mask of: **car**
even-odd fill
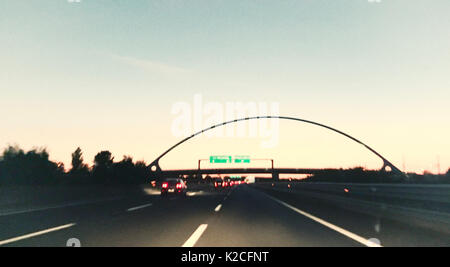
[[[228,187],[228,182],[226,181],[221,180],[223,179],[215,179],[214,182],[214,188],[218,190],[224,188]]]
[[[229,181],[223,181],[222,186],[224,188],[231,186],[230,185]]]
[[[220,179],[215,179],[214,182],[214,188],[216,189],[220,189],[222,186],[223,181]]]
[[[185,196],[186,194],[187,188],[186,184],[182,179],[176,178],[170,178],[165,180],[164,180],[161,185],[161,196],[165,196],[169,194],[176,194]]]

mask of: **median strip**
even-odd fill
[[[64,229],[72,227],[76,225],[75,223],[72,223],[68,224],[52,228],[45,230],[40,231],[33,233],[28,234],[13,238],[1,241],[0,242],[0,246],[15,242],[26,239],[38,236],[52,232],[58,231]]]
[[[206,224],[201,224],[191,236],[182,246],[183,247],[194,247],[197,242],[203,233],[206,229],[208,225]]]
[[[365,238],[351,232],[340,227],[330,223],[326,221],[308,213],[288,204],[271,196],[266,194],[268,197],[282,205],[302,215],[335,231],[347,237],[364,245],[368,247],[382,247],[381,245],[371,241]]]
[[[148,203],[150,204],[147,204],[131,208],[130,208],[127,210],[128,212],[137,210],[142,209],[147,207],[152,206],[152,203]]]

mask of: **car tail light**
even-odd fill
[[[182,184],[181,183],[177,183],[176,186],[177,189],[181,189],[182,188]]]
[[[223,187],[229,186],[228,185],[228,183],[227,182],[223,182]]]
[[[219,186],[218,185],[216,181],[215,183],[215,187]]]
[[[167,184],[166,182],[162,184],[162,188],[168,188],[168,182]]]

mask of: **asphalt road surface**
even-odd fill
[[[0,215],[0,246],[65,246],[70,245],[93,246],[113,246],[178,247],[182,246],[227,247],[246,246],[250,247],[309,246],[450,246],[450,235],[440,232],[379,217],[377,214],[369,215],[340,208],[327,201],[319,201],[300,194],[289,194],[249,185],[240,185],[228,190],[219,191],[209,188],[191,192],[185,197],[171,196],[164,198],[156,194],[142,195],[112,200],[64,206],[48,209]]]

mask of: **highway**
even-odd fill
[[[171,196],[163,198],[154,192],[150,193],[109,200],[13,213],[0,215],[0,246],[66,246],[68,240],[75,238],[84,247],[94,246],[161,247],[243,247],[279,247],[344,246],[348,247],[375,246],[450,246],[450,234],[417,225],[404,223],[391,218],[385,218],[375,213],[357,211],[343,208],[326,198],[321,199],[307,194],[285,192],[268,187],[253,185],[241,185],[226,190],[216,191],[212,188],[206,187],[190,191],[186,197]]]

